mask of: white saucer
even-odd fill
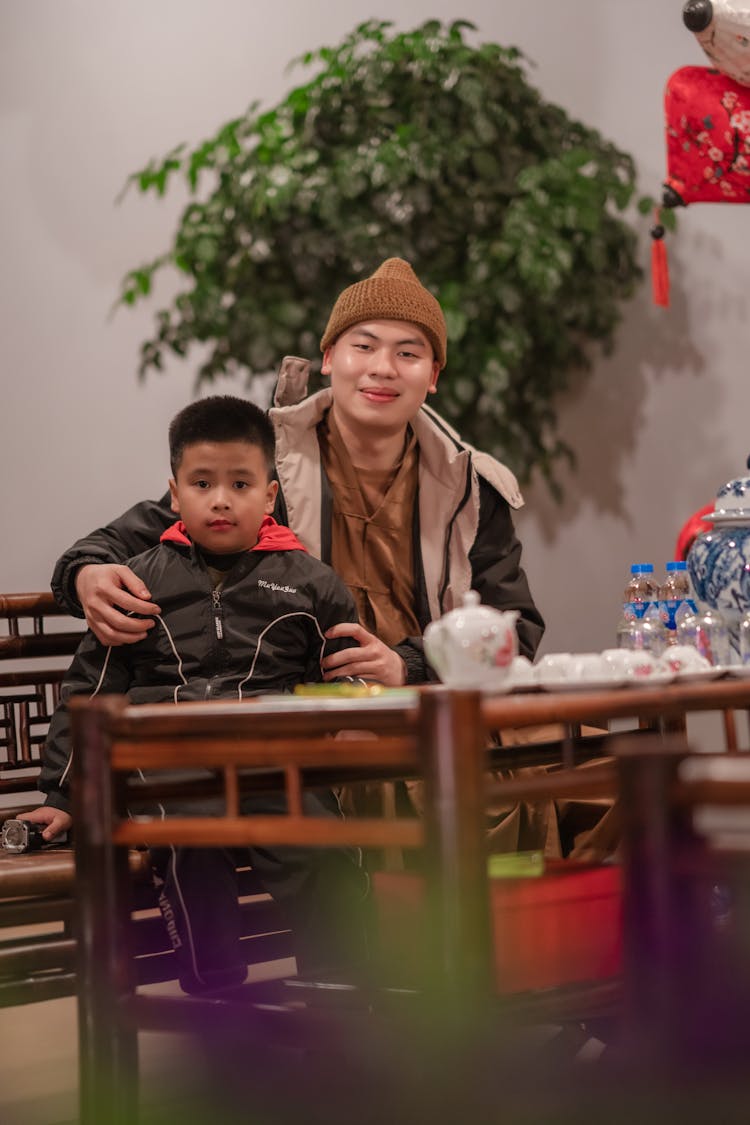
[[[481,694],[486,697],[491,697],[510,694],[510,693],[521,690],[527,690],[519,685],[514,685],[511,679],[509,678],[504,684],[498,687],[486,688],[481,688]]]
[[[745,665],[730,665],[726,666],[725,671],[729,676],[739,678],[750,678],[750,664]]]
[[[726,674],[727,670],[726,666],[714,666],[704,669],[686,669],[674,674],[674,678],[676,682],[696,682],[716,679]]]
[[[516,682],[512,681],[511,682],[509,690],[514,693],[522,693],[535,692],[539,691],[541,685],[535,680],[524,680]]]
[[[626,681],[627,686],[634,688],[663,686],[673,682],[676,678],[674,672],[662,672],[656,671],[648,675],[628,677]]]
[[[538,687],[545,691],[555,692],[576,691],[593,691],[615,689],[623,687],[627,682],[626,676],[618,676],[599,679],[550,679],[538,681]]]

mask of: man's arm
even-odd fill
[[[162,533],[174,520],[167,493],[159,502],[146,501],[134,506],[112,523],[89,534],[66,551],[56,565],[52,580],[52,589],[58,603],[74,616],[85,616],[89,626],[104,645],[131,643],[142,639],[152,623],[141,619],[122,616],[129,613],[152,615],[159,612],[159,607],[150,601],[150,592],[125,564],[126,560],[157,543]]]
[[[175,517],[170,508],[170,500],[168,492],[158,501],[145,501],[135,505],[107,526],[95,530],[72,545],[60,558],[55,567],[51,583],[54,596],[60,605],[75,616],[83,616],[75,588],[76,573],[80,567],[89,564],[120,564],[156,544],[164,530],[174,522]]]
[[[358,615],[351,595],[339,577],[331,570],[330,581],[317,612],[326,637],[331,644],[326,646],[327,654],[322,663],[324,678],[327,682],[346,677],[359,677],[390,686],[399,686],[405,682],[404,663],[399,655],[358,623]]]
[[[472,588],[478,592],[483,603],[501,610],[515,609],[519,611],[517,626],[520,653],[532,660],[544,632],[544,621],[533,600],[525,573],[520,565],[522,546],[515,533],[509,505],[486,480],[480,477],[480,517],[476,539],[469,553],[472,575]]]

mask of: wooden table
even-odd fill
[[[726,749],[733,752],[739,748],[734,713],[740,709],[750,713],[750,679],[726,677],[708,681],[675,683],[661,686],[628,687],[594,691],[538,692],[519,693],[484,697],[482,704],[482,716],[489,729],[515,728],[550,723],[563,723],[572,728],[584,723],[608,725],[612,719],[632,718],[637,726],[650,728],[662,733],[685,732],[687,714],[699,712],[720,712],[723,718]]]
[[[317,699],[172,704],[132,707],[123,699],[75,700],[72,712],[76,748],[74,789],[78,800],[79,1018],[81,1037],[83,1123],[101,1122],[103,1104],[112,1108],[117,1078],[131,1069],[135,1027],[177,1026],[185,1011],[213,1012],[216,1001],[164,999],[133,994],[122,904],[126,890],[126,846],[137,842],[201,846],[292,843],[325,846],[364,843],[427,846],[432,939],[429,959],[439,971],[439,995],[479,1006],[492,992],[492,955],[484,829],[488,731],[555,722],[574,724],[628,718],[666,732],[684,729],[687,713],[750,709],[750,681],[718,680],[714,682],[592,692],[536,693],[480,698],[478,694],[428,686],[410,696],[393,696],[375,704],[353,700],[330,704]],[[425,777],[427,800],[425,822],[327,821],[301,815],[301,786],[331,778],[338,771],[376,777],[391,772]],[[192,766],[213,767],[224,781],[227,815],[209,823],[199,817],[132,822],[127,816],[122,774],[139,768]],[[258,818],[240,816],[240,788],[244,773],[271,770],[285,777],[289,817]],[[591,772],[563,770],[544,779],[551,797],[572,778]],[[347,738],[335,739],[335,731],[347,731]]]

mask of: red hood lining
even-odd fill
[[[271,516],[265,516],[260,526],[258,542],[248,550],[257,551],[296,550],[307,552],[307,550],[290,529],[277,523]],[[166,542],[184,546],[191,546],[192,542],[182,521],[178,520],[163,532],[160,538],[160,542]]]

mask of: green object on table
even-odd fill
[[[544,856],[541,850],[501,854],[493,854],[488,857],[488,874],[490,878],[515,878],[540,876],[544,874]]]
[[[305,683],[296,685],[293,690],[293,694],[297,696],[320,697],[359,698],[382,697],[397,699],[401,698],[410,700],[416,698],[416,692],[414,688],[408,687],[400,687],[392,688],[374,683],[363,682]]]

